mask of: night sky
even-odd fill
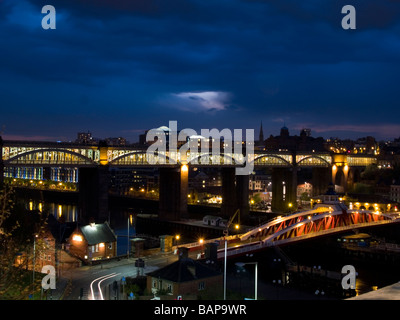
[[[254,129],[257,138],[261,120],[264,128],[264,136],[277,135],[284,124],[289,128],[291,135],[299,134],[302,128],[310,128],[313,136],[348,138],[354,139],[371,135],[379,139],[391,139],[400,137],[400,1],[378,0],[345,1],[325,0],[127,0],[0,0],[0,123],[3,139],[56,140],[75,140],[77,132],[90,131],[97,138],[122,136],[135,143],[145,130],[165,125],[171,120],[178,120],[178,129],[192,128],[199,132],[201,128]],[[45,5],[53,5],[56,10],[56,30],[43,30],[41,9]],[[342,29],[342,6],[352,4],[356,10],[356,30]]]

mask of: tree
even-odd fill
[[[22,203],[16,201],[15,195],[10,184],[4,183],[0,193],[0,299],[17,300],[27,298],[30,293],[35,290],[35,286],[32,281],[32,273],[26,271],[32,266],[34,235],[38,235],[36,255],[39,255],[43,244],[41,235],[44,231],[44,225],[42,217],[38,214],[34,212],[27,211],[24,207]],[[39,276],[36,281],[40,281]]]

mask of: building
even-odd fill
[[[129,168],[120,167],[116,168],[110,168],[110,185],[111,191],[117,194],[133,195],[137,191],[144,193],[145,192],[154,192],[158,187],[159,173],[157,168]]]
[[[40,272],[44,266],[54,266],[57,277],[60,277],[68,271],[81,265],[81,261],[70,255],[65,249],[65,243],[66,237],[70,235],[72,231],[70,229],[71,223],[64,223],[55,219],[53,215],[48,215],[46,222],[45,227],[34,240],[34,248],[29,252],[17,255],[15,262],[15,266],[25,265],[27,269],[32,270],[34,262],[35,272]]]
[[[125,138],[121,137],[108,137],[110,138],[106,138],[105,140],[107,144],[107,145],[114,146],[124,146],[128,145],[128,141]]]
[[[394,184],[390,186],[390,200],[400,203],[400,184]]]
[[[87,131],[89,132],[80,132],[77,134],[77,138],[75,142],[81,144],[95,144],[98,142],[97,139],[94,139],[91,132]]]
[[[203,225],[213,226],[220,227],[226,227],[227,223],[227,220],[222,218],[222,217],[210,215],[207,215],[203,217]]]
[[[265,140],[265,149],[272,151],[326,151],[325,146],[325,140],[321,137],[315,138],[311,137],[311,130],[307,128],[301,130],[300,135],[290,136],[288,128],[285,126],[281,128],[279,136],[271,136]]]
[[[261,171],[257,171],[249,175],[249,189],[251,193],[262,192],[267,192],[268,188],[271,184],[271,175],[266,174]]]
[[[49,231],[45,230],[40,236],[36,236],[34,240],[34,245],[32,249],[27,252],[21,253],[18,254],[15,259],[14,264],[15,267],[25,266],[26,269],[33,270],[33,265],[36,272],[41,272],[43,267],[49,265],[55,267],[56,265],[56,258],[55,254],[56,250],[55,239]]]
[[[303,184],[299,184],[297,187],[297,198],[302,198],[300,197],[304,194],[307,194],[308,197],[311,197],[312,193],[312,184],[306,182]]]
[[[99,260],[111,258],[117,256],[116,240],[116,236],[106,221],[105,223],[101,224],[90,223],[89,225],[82,226],[78,226],[68,239],[69,248],[69,252],[73,255],[80,258],[83,262],[89,262],[95,260]]]
[[[175,297],[182,296],[184,300],[186,296],[200,295],[210,290],[215,292],[218,288],[222,288],[223,281],[222,274],[203,262],[197,261],[184,256],[177,261],[162,268],[147,274],[147,290],[151,292],[155,290],[160,293],[166,293]]]

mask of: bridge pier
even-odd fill
[[[238,209],[240,210],[240,214],[241,220],[245,220],[248,216],[249,212],[249,175],[235,175],[235,168],[221,168],[222,184],[222,196],[221,215],[227,218],[231,217],[236,211]]]
[[[188,183],[188,167],[184,165],[179,168],[159,168],[159,218],[162,220],[166,220],[179,221],[181,217],[187,217],[187,205]]]
[[[245,220],[248,217],[250,209],[249,202],[249,175],[237,175],[236,178],[236,193],[237,197],[238,207],[240,210],[240,214],[241,220]]]
[[[230,217],[234,214],[237,209],[236,199],[235,180],[235,168],[221,168],[222,188],[222,194],[221,215],[224,217]]]
[[[312,194],[313,196],[317,196],[323,194],[325,194],[327,186],[328,186],[331,181],[332,183],[331,176],[331,167],[325,168],[324,166],[323,168],[319,167],[320,168],[316,167],[312,169]]]
[[[343,187],[343,192],[346,193],[348,189],[349,168],[346,164],[345,166],[339,165],[333,165],[332,168],[332,183],[335,185],[339,185],[342,189]]]
[[[107,220],[109,215],[108,200],[108,194],[110,178],[108,167],[103,165],[95,168],[79,168],[79,220],[88,223],[92,217],[97,222],[103,222]]]

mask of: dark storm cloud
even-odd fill
[[[304,125],[320,129],[323,123],[333,130],[343,128],[348,132],[354,123],[354,130],[362,135],[366,132],[363,126],[380,121],[380,131],[388,135],[388,130],[382,130],[382,122],[395,134],[394,119],[399,116],[397,88],[400,50],[399,1],[353,1],[357,11],[357,30],[346,31],[341,28],[341,9],[346,1],[299,1],[223,0],[208,2],[193,0],[110,1],[104,0],[54,0],[52,4],[57,8],[57,30],[45,31],[40,28],[41,7],[49,1],[0,1],[0,35],[5,44],[0,56],[2,65],[0,72],[2,79],[8,79],[0,96],[5,104],[23,109],[38,116],[42,113],[63,115],[83,130],[102,130],[100,135],[115,135],[119,132],[136,132],[137,127],[149,128],[168,124],[169,120],[182,121],[181,126],[224,127],[258,127],[260,118],[274,133],[283,123],[273,119],[283,119],[294,128]],[[56,128],[72,136],[79,129],[65,126]],[[14,116],[5,114],[2,121],[13,127]],[[22,90],[24,96],[14,96]],[[35,112],[31,111],[33,101]],[[391,110],[391,118],[386,114]],[[34,135],[42,134],[35,130]]]

